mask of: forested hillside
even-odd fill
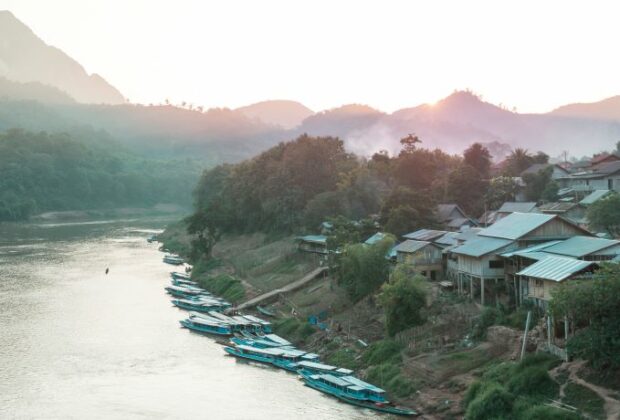
[[[0,220],[21,220],[39,212],[55,210],[67,210],[122,207],[130,206],[147,207],[159,203],[175,203],[186,206],[190,205],[191,190],[198,175],[200,166],[198,162],[190,160],[166,161],[146,160],[127,151],[103,133],[86,130],[75,130],[69,134],[34,133],[20,130],[10,130],[0,135]]]

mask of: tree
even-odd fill
[[[390,283],[383,284],[379,300],[385,312],[386,321],[386,327],[388,335],[393,336],[397,333],[411,327],[423,324],[425,320],[422,311],[425,306],[427,293],[426,288],[426,281],[424,277],[412,274],[405,266],[399,266],[393,273]]]
[[[363,298],[374,292],[388,279],[389,271],[389,262],[386,257],[389,251],[393,246],[394,242],[393,238],[388,237],[373,245],[369,246],[360,243],[347,246],[342,255],[338,269],[338,278],[339,282],[347,291],[353,301],[358,301]]]
[[[548,201],[554,201],[557,197],[558,185],[552,180],[553,168],[550,166],[535,173],[527,173],[523,176],[523,180],[526,184],[525,189],[525,193],[526,199],[535,202],[537,202],[544,198]]]
[[[487,184],[482,178],[480,173],[473,167],[468,164],[464,163],[451,172],[448,178],[447,189],[447,197],[449,201],[457,204],[467,213],[477,215],[482,213],[483,209],[483,199],[487,190]]]
[[[607,264],[591,279],[579,281],[564,282],[552,291],[551,310],[557,320],[561,320],[565,315],[577,328],[581,327],[568,342],[568,350],[572,355],[588,360],[595,369],[620,371],[620,338],[617,333],[620,329],[620,267],[616,264]]]
[[[507,163],[505,171],[507,176],[520,176],[520,174],[534,163],[534,159],[529,153],[526,149],[516,148],[507,158]]]
[[[464,151],[463,155],[465,163],[476,169],[482,178],[485,179],[489,177],[489,173],[491,165],[491,161],[492,157],[488,149],[479,143],[473,143],[469,148]]]
[[[532,158],[532,163],[539,164],[545,164],[549,163],[549,155],[541,151],[538,151]]]
[[[592,227],[599,229],[603,229],[615,237],[620,236],[620,195],[616,194],[611,194],[606,197],[595,202],[588,208],[587,215],[588,219]]]
[[[496,210],[505,202],[510,201],[514,201],[516,195],[519,187],[515,180],[513,178],[505,176],[501,176],[491,179],[485,198],[485,201],[489,210]]]
[[[379,221],[384,225],[385,230],[398,236],[422,228],[431,228],[438,225],[435,214],[436,208],[436,203],[427,195],[422,194],[412,189],[400,186],[394,189],[386,199],[381,209]]]
[[[410,133],[406,136],[400,139],[401,146],[402,144],[403,146],[403,151],[406,153],[411,153],[416,150],[416,144],[421,143],[421,140],[415,135]]]

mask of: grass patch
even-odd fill
[[[275,333],[288,339],[294,342],[303,342],[316,331],[315,328],[308,323],[299,320],[295,318],[283,318],[273,322],[273,328]]]
[[[369,367],[366,376],[366,380],[386,390],[391,394],[397,397],[402,398],[406,397],[412,394],[416,389],[415,383],[401,374],[402,371],[399,365],[388,362]]]
[[[588,388],[578,384],[571,382],[568,383],[564,389],[565,396],[562,402],[575,407],[593,417],[599,419],[604,419],[605,417],[604,400],[597,394]]]
[[[376,365],[384,363],[390,363],[396,365],[401,363],[402,359],[401,353],[403,349],[403,345],[393,340],[385,339],[371,344],[366,350],[362,356],[362,361],[365,366]]]
[[[196,278],[193,274],[192,278],[197,280],[200,286],[206,290],[231,302],[236,303],[243,300],[245,297],[245,290],[241,281],[227,274],[222,274],[212,277],[208,277],[203,274]]]
[[[355,370],[360,367],[360,362],[356,358],[356,354],[353,350],[346,348],[341,348],[333,353],[327,357],[327,362],[332,365],[349,369]]]

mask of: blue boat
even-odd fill
[[[266,340],[269,340],[275,343],[279,344],[283,346],[290,346],[293,344],[292,343],[285,339],[275,334],[267,334],[260,338],[262,338]]]
[[[270,364],[279,368],[294,372],[296,371],[296,363],[303,360],[318,361],[318,355],[293,349],[273,348],[259,348],[243,345],[238,345],[233,347],[229,346],[225,347],[225,351],[229,354],[237,357],[264,363]]]
[[[158,238],[157,240],[157,235],[152,235],[146,239],[148,243],[157,242]]]
[[[307,361],[302,361],[297,363],[298,372],[301,374],[311,375],[314,374],[330,374],[336,376],[350,376],[354,373],[353,370],[325,364]]]
[[[386,400],[385,395],[385,391],[352,376],[343,376],[339,377],[331,374],[311,374],[300,372],[300,376],[304,381],[306,386],[310,387],[319,391],[333,396],[341,400],[350,404],[383,412],[404,416],[415,416],[419,414],[413,410],[395,405]]]
[[[190,280],[191,278],[189,274],[178,272],[171,272],[171,277],[176,280]]]
[[[184,259],[178,256],[170,255],[165,255],[163,259],[163,262],[173,265],[179,265],[184,264]]]
[[[253,339],[242,337],[235,337],[230,340],[235,345],[244,345],[259,348],[283,348],[294,349],[293,345],[284,345],[276,343],[270,340],[262,339],[264,338],[257,337]]]
[[[230,304],[220,302],[212,300],[208,301],[203,300],[181,299],[173,299],[171,302],[176,306],[183,309],[200,312],[221,311],[231,306]]]
[[[242,315],[244,318],[252,322],[260,325],[261,327],[262,332],[268,334],[272,332],[271,322],[261,319],[252,315]]]
[[[174,296],[183,297],[183,298],[188,297],[209,296],[210,294],[202,289],[194,287],[187,285],[185,286],[171,285],[164,288],[170,294]]]
[[[190,280],[177,279],[173,278],[171,281],[172,284],[176,286],[186,287],[187,286],[198,287],[198,283],[194,281]]]
[[[229,336],[233,334],[229,326],[209,321],[205,319],[199,318],[190,318],[185,320],[181,320],[180,322],[182,326],[191,330],[202,333],[218,335],[225,336]]]

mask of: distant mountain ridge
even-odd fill
[[[564,105],[552,111],[551,114],[555,115],[571,117],[596,119],[607,120],[615,120],[620,121],[620,94],[600,101],[589,103],[579,103]]]
[[[257,119],[267,124],[278,126],[284,129],[290,129],[299,126],[303,120],[314,114],[312,110],[299,102],[287,100],[268,100],[235,109],[235,111],[240,112],[250,118]]]
[[[10,11],[0,11],[0,76],[12,81],[25,83],[36,82],[54,87],[64,92],[80,103],[91,103],[120,104],[125,102],[123,95],[100,76],[96,74],[89,75],[80,64],[59,49],[48,45],[35,35],[31,29],[20,21]]]

